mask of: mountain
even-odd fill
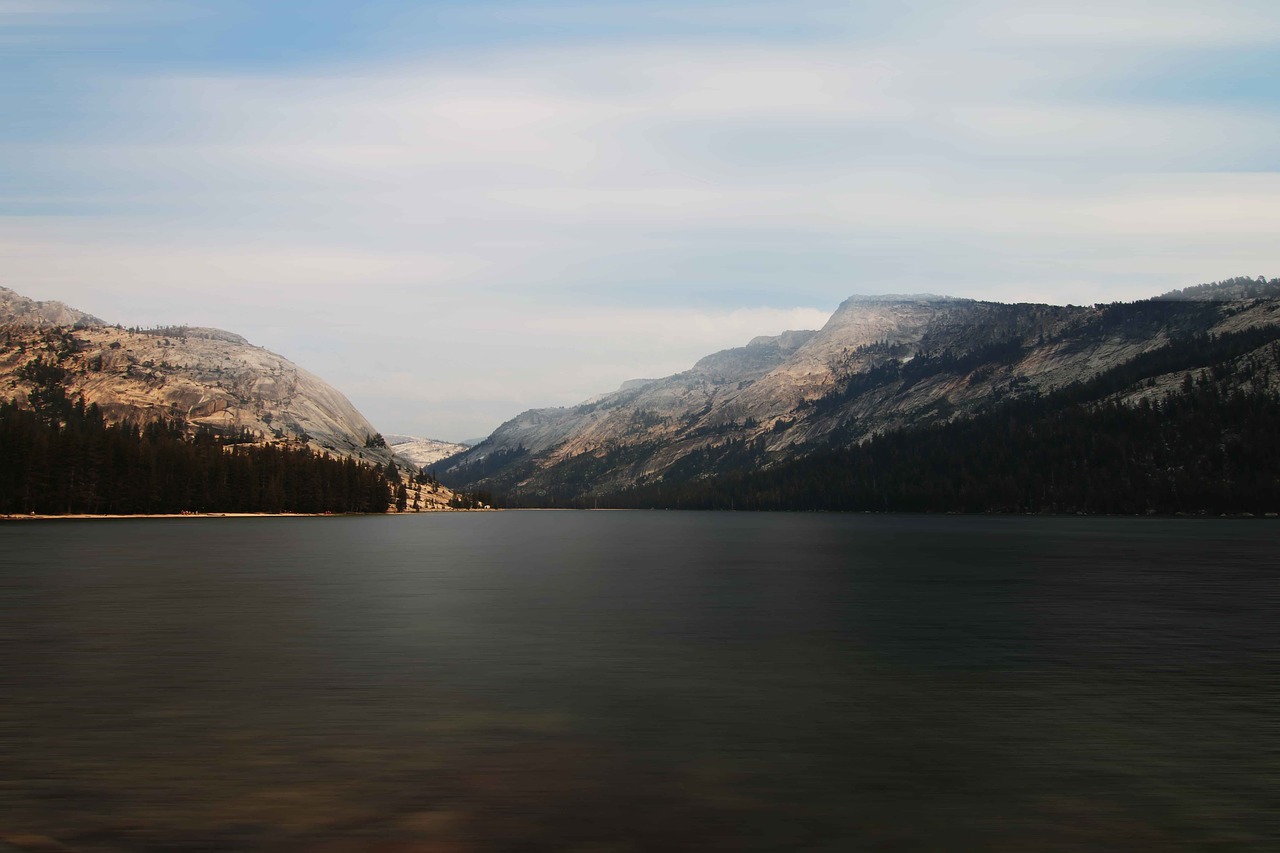
[[[1257,326],[1237,331],[1175,337],[1164,345],[1089,379],[1054,391],[1008,398],[966,417],[922,423],[876,435],[856,445],[830,445],[762,468],[720,466],[720,473],[695,479],[668,478],[592,499],[594,506],[774,510],[1229,515],[1280,515],[1280,398],[1280,328]],[[739,460],[750,456],[751,446],[737,446],[720,459]],[[1179,377],[1172,385],[1157,377]]]
[[[181,326],[146,329],[117,327],[58,302],[37,302],[0,287],[0,455],[8,459],[0,500],[8,512],[53,512],[304,511],[381,511],[389,505],[401,511],[483,507],[482,496],[457,494],[421,472],[420,454],[447,455],[464,447],[426,441],[392,449],[342,393],[289,360],[224,330]]]
[[[419,469],[426,468],[441,460],[464,452],[468,449],[468,445],[412,436],[388,434],[384,439],[391,451],[399,458]]]
[[[1157,355],[1185,342],[1263,329],[1261,337],[1247,339],[1261,349],[1280,336],[1280,281],[1236,279],[1138,302],[1088,306],[1005,304],[927,295],[854,297],[843,302],[820,331],[789,332],[706,357],[685,373],[622,388],[574,407],[527,411],[506,423],[484,442],[438,465],[442,481],[460,487],[489,489],[519,503],[584,503],[638,489],[698,481],[716,475],[770,468],[832,449],[855,447],[870,439],[907,430],[968,421],[1012,401],[1037,399],[1084,385],[1105,375],[1126,375],[1127,384],[1096,392],[1133,406],[1181,386],[1187,365]],[[1136,366],[1132,375],[1114,372],[1127,365]],[[1245,357],[1233,351],[1224,360]]]
[[[253,345],[237,334],[216,329],[185,327],[126,330],[57,302],[37,302],[0,287],[0,399],[25,400],[37,386],[40,371],[53,371],[69,395],[97,404],[109,422],[131,421],[142,423],[164,417],[222,434],[242,432],[267,439],[294,440],[340,455],[384,464],[392,457],[385,448],[365,446],[376,430],[340,391],[285,358]]]
[[[35,328],[46,328],[58,326],[102,326],[106,325],[102,320],[74,309],[60,302],[54,301],[41,302],[30,299],[4,287],[0,287],[0,326],[14,325]]]
[[[660,380],[626,382],[615,392],[598,396],[576,407],[531,410],[502,425],[487,440],[438,466],[450,477],[465,478],[490,466],[506,467],[508,461],[523,469],[535,457],[549,468],[567,460],[597,459],[601,450],[620,441],[655,446],[698,417],[787,361],[817,333],[810,331],[791,331],[775,337],[758,337],[742,347],[707,356],[686,372]],[[504,476],[491,484],[505,490],[510,484]],[[478,476],[473,482],[491,485],[487,476]]]

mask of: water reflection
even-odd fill
[[[0,526],[0,816],[0,838],[15,846],[55,842],[73,850],[463,850],[1272,849],[1280,838],[1273,794],[1280,786],[1275,667],[1278,542],[1269,523],[654,513],[509,513],[423,517],[23,523]]]

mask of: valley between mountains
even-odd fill
[[[296,454],[261,458],[253,506],[287,510],[331,505],[365,511],[522,506],[983,512],[1273,514],[1280,501],[1280,280],[1238,278],[1134,302],[1077,306],[996,303],[932,295],[850,297],[820,330],[790,330],[707,356],[681,374],[634,381],[573,407],[526,410],[474,446],[380,432],[335,388],[298,366],[227,331],[192,327],[124,328],[56,302],[37,302],[0,287],[0,395],[10,419],[34,417],[23,429],[27,448],[39,447],[58,474],[11,474],[5,511],[25,512],[46,485],[73,504],[95,453],[77,465],[56,463],[38,429],[133,429],[145,446],[147,424],[164,423],[168,441],[203,443],[227,451]],[[224,472],[216,488],[152,485],[171,503],[235,503]],[[311,461],[347,465],[346,473],[313,471],[305,488],[295,488],[287,471],[307,469]],[[378,471],[381,485],[356,485],[356,470]],[[135,513],[159,499],[138,495],[121,503]]]
[[[867,510],[1121,512],[1271,511],[1280,507],[1274,440],[1267,438],[1280,388],[1280,281],[1242,278],[1182,290],[1141,302],[1074,306],[996,303],[936,296],[854,296],[843,303],[821,330],[785,332],[705,357],[687,371],[661,379],[636,381],[574,407],[529,410],[503,424],[487,440],[435,466],[442,481],[461,489],[493,491],[514,505]]]

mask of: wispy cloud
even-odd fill
[[[1080,2],[1067,4],[1032,1],[1005,7],[999,16],[987,15],[983,28],[984,34],[997,39],[1003,37],[1043,45],[1181,46],[1185,47],[1236,46],[1273,43],[1280,35],[1280,20],[1270,2],[1237,2],[1214,4],[1184,0],[1130,0],[1126,2]]]
[[[157,3],[146,0],[0,0],[0,37],[20,35],[22,31],[31,32],[39,28],[72,27],[79,29],[101,24],[104,17],[140,19],[145,16],[150,16],[158,11]]]
[[[239,67],[107,75],[65,87],[25,138],[0,134],[0,202],[11,214],[0,226],[0,273],[10,285],[124,318],[174,311],[193,321],[257,327],[265,344],[307,355],[318,372],[339,377],[388,371],[437,401],[384,424],[466,437],[477,432],[477,388],[496,414],[508,367],[485,353],[521,347],[518,403],[571,401],[571,395],[671,367],[759,332],[797,306],[826,311],[852,292],[933,290],[993,298],[1086,302],[1135,296],[1222,275],[1274,272],[1280,220],[1280,179],[1271,152],[1280,112],[1264,91],[1217,103],[1189,97],[1114,97],[1138,71],[1177,78],[1187,57],[1279,43],[1277,14],[1261,3],[1121,0],[1094,6],[1007,2],[898,4],[745,4],[732,22],[721,5],[637,5],[635,31],[588,37],[610,17],[598,9],[526,3],[519,15],[579,24],[569,36],[481,43],[424,56],[265,71]],[[444,370],[441,354],[427,359],[438,375],[408,382],[398,365],[422,363],[425,328],[466,353],[465,335],[492,339]],[[390,396],[352,378],[353,397],[391,418]],[[349,344],[334,353],[317,344],[341,321]],[[775,40],[764,33],[790,16],[809,24]],[[459,5],[441,9],[442,24],[476,15]],[[361,332],[381,312],[397,321]],[[254,319],[233,313],[233,305],[253,305]]]
[[[103,11],[114,5],[107,0],[0,0],[0,23],[9,23],[14,22],[27,23],[43,20],[56,20],[63,19],[67,16]]]

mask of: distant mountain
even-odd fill
[[[412,436],[388,434],[384,436],[384,440],[395,455],[419,469],[430,466],[439,461],[466,451],[468,445]]]
[[[820,331],[790,332],[706,357],[685,373],[632,385],[570,408],[530,410],[502,425],[490,438],[444,464],[441,479],[451,485],[492,490],[517,503],[592,504],[601,497],[703,480],[718,475],[766,469],[832,449],[854,447],[876,436],[973,419],[1010,401],[1040,398],[1064,389],[1083,387],[1104,374],[1127,376],[1128,384],[1096,392],[1132,406],[1182,385],[1186,366],[1150,356],[1181,342],[1262,329],[1259,348],[1280,332],[1280,280],[1235,279],[1150,300],[1085,307],[996,303],[925,295],[854,297],[843,303]],[[1134,374],[1112,373],[1126,364],[1141,368]],[[1212,351],[1187,345],[1187,352]]]
[[[58,301],[36,301],[20,295],[8,288],[0,287],[0,326],[13,325],[37,328],[46,328],[58,326],[102,326],[106,325],[103,321],[91,315],[78,311]]]
[[[1199,285],[1171,291],[1160,296],[1159,300],[1183,300],[1220,302],[1253,299],[1269,299],[1280,298],[1280,289],[1277,285],[1277,280],[1268,280],[1263,277],[1253,279],[1242,277],[1219,282]]]

